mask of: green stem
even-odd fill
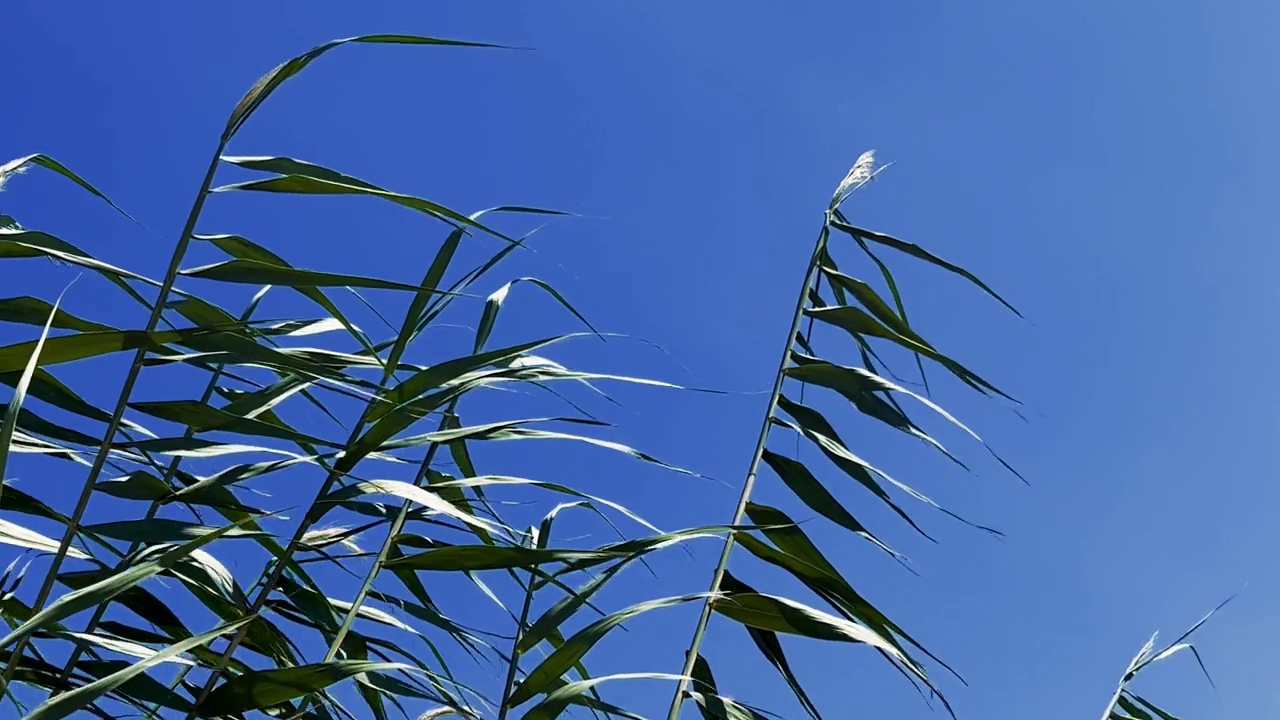
[[[377,555],[373,566],[368,573],[335,635],[323,660],[326,664],[336,657],[342,642],[352,626],[359,610],[371,591],[375,580],[385,562],[396,537],[402,530],[413,504],[407,499],[402,504]],[[430,467],[439,448],[440,443],[433,443],[427,451],[414,480],[415,486],[422,487],[429,477]],[[439,430],[445,429],[448,417],[454,412],[456,400],[449,405],[441,420]]]
[[[796,303],[784,348],[758,438],[730,525],[736,526],[742,522],[757,476],[783,386],[795,339],[802,322],[809,295],[829,233],[828,226],[825,222],[814,247]],[[668,720],[678,720],[688,679],[691,675],[703,641],[713,608],[713,604],[724,577],[736,536],[736,530],[728,533],[711,581],[708,598],[704,602],[687,651],[684,666],[667,715]]]
[[[142,344],[136,351],[128,370],[116,405],[55,555],[32,606],[32,613],[38,613],[49,599],[59,571],[66,557],[107,459],[149,348],[148,344]],[[145,329],[146,334],[154,333],[160,322],[166,304],[210,189],[227,140],[224,136],[216,149],[172,255]],[[6,691],[21,660],[30,636],[26,635],[17,641],[0,679],[0,692]]]
[[[1119,701],[1124,687],[1123,683],[1114,693],[1101,718],[1101,720],[1109,720],[1112,718],[1114,709]]]
[[[1144,657],[1147,649],[1144,647],[1143,651],[1133,658],[1127,668],[1101,717],[1101,720],[1110,720],[1113,714],[1115,708],[1119,702],[1128,683],[1133,677],[1137,669],[1139,664]]]
[[[350,467],[342,468],[343,460],[330,469],[284,551],[271,565],[271,569],[259,587],[256,597],[246,615],[257,615],[261,613],[270,595],[275,589],[289,561],[298,550],[305,535],[318,519],[315,512],[320,501],[328,495],[339,478],[354,468],[359,459],[350,462]],[[211,670],[210,675],[185,719],[193,720],[199,707],[212,691],[225,667],[246,637],[250,625],[245,625],[235,633]],[[344,446],[349,448],[358,441],[369,419],[369,414],[388,384],[394,376],[394,367],[389,365],[385,368],[375,396],[364,408],[359,419],[354,425],[350,435]]]
[[[520,645],[528,623],[528,617],[531,609],[534,592],[534,573],[530,572],[527,587],[512,646],[498,714],[497,720],[505,720],[510,709],[509,700],[515,686],[516,675],[519,669]]]
[[[200,400],[200,404],[207,404],[212,397],[221,378],[225,366],[219,365],[213,371]],[[61,676],[63,680],[68,679],[86,648],[82,645],[77,645],[73,650],[63,669]],[[87,634],[93,633],[108,609],[109,603],[101,603],[95,609],[83,632]],[[182,461],[182,457],[175,457],[166,468],[162,480],[167,486],[171,483]],[[153,519],[157,514],[162,504],[160,500],[152,500],[144,517],[144,521]],[[123,557],[128,558],[142,546],[141,541],[133,541]],[[248,321],[257,303],[251,303],[241,315],[241,321]],[[192,438],[195,434],[195,427],[187,426],[183,438]],[[116,566],[116,572],[123,568],[123,564]]]

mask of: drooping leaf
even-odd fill
[[[0,648],[5,648],[34,632],[83,610],[99,605],[135,586],[158,573],[169,568],[205,545],[238,528],[239,524],[233,524],[173,547],[156,549],[155,558],[112,573],[102,580],[66,594],[46,607],[0,640]]]
[[[706,597],[705,593],[657,599],[636,604],[592,622],[572,636],[531,671],[512,693],[508,702],[509,706],[515,707],[547,691],[550,686],[585,656],[588,651],[613,628],[634,617],[653,610],[669,607]]]
[[[0,519],[0,543],[33,549],[43,552],[52,553],[56,552],[60,542],[39,533],[6,520]],[[83,560],[91,559],[90,555],[73,546],[68,548],[67,556]]]
[[[154,654],[147,658],[91,683],[58,695],[43,703],[22,720],[55,720],[66,717],[132,679],[146,672],[150,667],[209,642],[219,636],[236,630],[252,618],[246,618],[224,625],[202,634],[182,641]]]
[[[477,329],[473,352],[479,353],[486,344],[496,322],[497,317],[503,303],[512,288],[519,283],[530,283],[540,288],[550,295],[562,306],[568,310],[593,332],[597,332],[590,322],[569,303],[554,287],[539,279],[531,277],[522,277],[507,283],[491,294],[487,299]]]
[[[128,281],[132,280],[155,287],[161,284],[157,281],[98,260],[76,246],[46,233],[15,227],[0,227],[0,258],[23,258],[44,257],[91,270],[119,288],[140,304],[150,309],[150,302],[135,290]]]
[[[420,290],[416,286],[380,279],[299,269],[294,267],[276,265],[258,260],[239,258],[181,271],[183,276],[233,283],[260,285],[274,285],[303,288],[338,287],[358,287],[389,290],[410,291]]]
[[[281,439],[310,446],[338,448],[338,444],[319,438],[301,433],[287,425],[271,423],[257,418],[240,416],[195,400],[171,400],[167,401],[135,402],[129,404],[131,408],[150,416],[184,425],[196,433],[222,431],[251,436]]]
[[[120,683],[109,695],[123,697],[136,703],[145,703],[182,712],[189,711],[193,706],[191,701],[145,673],[139,673]],[[96,679],[101,679],[130,667],[130,662],[115,660],[80,660],[77,664],[77,668],[81,669],[88,675]]]
[[[895,502],[875,479],[872,466],[851,452],[833,428],[819,412],[781,396],[777,406],[795,419],[797,424],[792,424],[776,418],[775,423],[791,428],[818,446],[825,456],[844,472],[870,491],[923,536],[929,537],[910,515]]]
[[[336,683],[360,674],[391,670],[406,670],[412,668],[404,664],[354,660],[336,660],[331,662],[254,671],[233,677],[216,687],[196,709],[196,716],[210,718],[268,709],[294,699],[315,693]]]
[[[211,534],[228,537],[250,537],[258,533],[237,528],[228,529],[188,522],[163,518],[127,520],[93,524],[85,526],[85,530],[105,537],[148,545],[162,543],[184,542]]]
[[[59,308],[60,303],[52,305],[45,301],[31,296],[23,296],[0,299],[0,321],[39,326],[49,325],[51,327],[86,332],[113,330],[110,326],[82,319]]]
[[[236,235],[196,235],[192,239],[211,243],[233,257],[240,259],[262,262],[273,266],[289,268],[293,265],[266,248],[246,238]],[[315,303],[345,326],[352,335],[362,342],[364,337],[320,288],[305,286],[293,286],[294,290]]]
[[[808,507],[824,517],[893,554],[891,550],[874,536],[858,521],[852,515],[809,470],[803,463],[764,449],[762,459],[797,497]]]
[[[188,329],[165,331],[108,331],[88,332],[48,338],[44,342],[41,354],[41,365],[59,364],[139,348],[158,349],[165,345],[192,339],[209,331],[192,328]],[[31,341],[0,347],[0,372],[7,372],[23,369],[39,341]]]
[[[440,547],[390,560],[386,564],[386,568],[423,571],[469,571],[528,568],[547,563],[582,560],[603,562],[624,557],[624,553],[613,551],[557,549],[535,549],[517,546],[456,545]]]
[[[332,492],[320,502],[328,504],[336,504],[349,499],[371,494],[392,495],[419,505],[469,525],[483,529],[488,532],[502,532],[505,528],[461,509],[430,490],[406,482],[393,480],[369,480],[356,482]]]
[[[591,707],[591,698],[590,694],[597,685],[620,680],[680,680],[682,676],[663,673],[620,673],[559,684],[556,690],[551,692],[539,703],[521,716],[522,720],[554,720],[562,715],[569,705],[574,704]]]
[[[798,364],[787,369],[787,375],[804,382],[832,389],[844,396],[865,413],[882,419],[895,411],[877,408],[870,411],[870,403],[880,398],[873,393],[882,392],[894,392],[912,397],[977,440],[981,440],[975,433],[945,410],[930,400],[863,368],[840,365],[801,355],[792,355]],[[903,414],[901,421],[887,420],[891,424],[901,423],[906,427],[915,427]]]
[[[831,222],[831,226],[857,238],[861,238],[888,247],[929,263],[965,278],[1020,317],[1022,316],[1014,307],[976,276],[963,268],[946,261],[915,244],[897,239],[887,235],[855,227],[839,220]]]
[[[123,476],[102,481],[95,484],[95,492],[100,492],[113,497],[134,500],[159,501],[173,495],[174,489],[156,476],[144,471],[136,471]]]
[[[410,35],[374,34],[333,40],[319,45],[304,53],[281,64],[258,80],[241,99],[229,117],[222,137],[224,146],[270,95],[289,79],[299,73],[315,60],[332,49],[349,44],[392,44],[492,48],[500,47],[494,45]]]
[[[9,161],[0,166],[0,177],[19,172],[27,165],[32,165],[44,168],[64,177],[105,202],[122,215],[135,223],[138,222],[94,186],[77,174],[55,159],[45,154],[32,154]]]
[[[850,306],[833,306],[806,310],[807,316],[829,324],[845,331],[854,337],[875,337],[887,340],[930,359],[942,366],[967,385],[984,394],[994,393],[1016,403],[1015,399],[956,361],[930,346],[922,344],[893,331],[858,307]]]
[[[741,624],[763,630],[796,635],[813,639],[866,644],[883,651],[905,666],[915,668],[914,664],[892,644],[862,625],[823,612],[786,598],[764,594],[735,592],[713,602],[713,610]]]
[[[697,655],[692,674],[694,689],[687,693],[697,704],[703,720],[768,720],[765,716],[755,709],[731,699],[720,695],[708,664],[703,656]]]
[[[780,674],[809,717],[815,720],[823,720],[823,717],[804,689],[791,667],[776,633],[750,626],[744,626],[753,642],[764,657]],[[755,593],[754,589],[736,578],[730,573],[726,572],[721,588],[730,592],[740,592]]]

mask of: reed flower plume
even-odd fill
[[[9,170],[0,171],[0,192],[3,192],[8,181],[13,177],[26,171],[26,166],[19,166],[19,167]]]
[[[832,203],[832,208],[837,207],[855,191],[873,178],[877,171],[877,167],[874,155],[875,150],[868,150],[859,156],[834,193]]]

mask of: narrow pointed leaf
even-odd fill
[[[135,223],[138,222],[94,186],[55,159],[45,154],[32,154],[27,156],[12,160],[0,166],[0,177],[19,171],[27,165],[33,165],[41,167],[64,177],[105,202],[122,215]]]
[[[19,418],[21,408],[33,376],[39,364],[41,354],[51,326],[58,315],[61,296],[48,314],[41,333],[32,349],[21,376],[14,390],[3,419],[0,423],[0,492],[4,490],[3,480],[5,480],[8,457]]]
[[[40,705],[22,720],[57,720],[68,716],[137,676],[147,671],[151,667],[211,641],[219,636],[236,630],[252,618],[245,618],[175,644],[119,671],[91,683],[58,695]]]
[[[18,627],[0,640],[0,648],[8,647],[22,638],[76,613],[103,603],[137,585],[146,579],[173,566],[196,550],[238,527],[236,523],[158,553],[156,558],[111,574],[102,580],[64,595]]]
[[[313,694],[336,683],[360,674],[390,670],[404,670],[412,668],[404,664],[355,660],[343,660],[294,667],[252,671],[232,678],[215,688],[196,709],[197,716],[211,718],[271,708],[293,699]]]
[[[835,220],[832,226],[855,237],[861,238],[888,247],[929,263],[965,278],[1020,317],[1023,317],[1014,307],[976,276],[958,265],[948,262],[919,246],[887,235],[855,227]]]

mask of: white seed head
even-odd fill
[[[14,169],[5,171],[0,171],[0,192],[2,192],[8,180],[17,175],[24,173],[27,169],[26,166],[20,166]]]
[[[837,205],[861,185],[872,178],[876,169],[874,150],[868,150],[860,155],[837,188],[834,197]]]

